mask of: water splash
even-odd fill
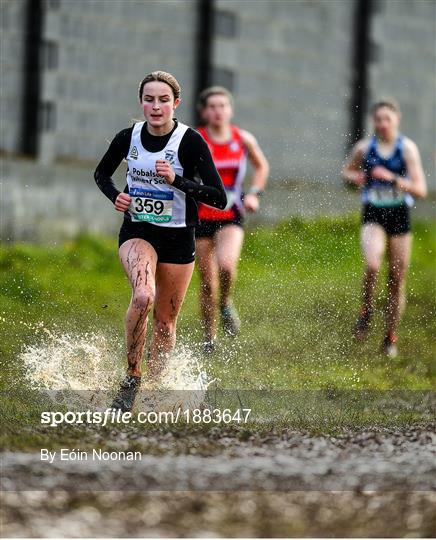
[[[189,408],[192,409],[201,407],[204,402],[207,389],[216,380],[210,378],[207,374],[203,366],[199,361],[196,355],[188,345],[177,345],[177,347],[167,364],[162,373],[161,380],[158,386],[153,385],[146,382],[142,387],[144,391],[141,397],[140,403],[140,407],[144,409],[163,410],[185,409]]]
[[[123,357],[124,353],[124,344],[108,338],[102,332],[66,332],[47,328],[42,322],[33,326],[36,336],[35,343],[25,345],[19,355],[19,359],[25,369],[25,377],[30,388],[46,391],[52,400],[58,402],[62,390],[63,401],[66,405],[85,407],[107,407],[115,390],[124,375]],[[160,410],[182,406],[199,406],[203,402],[206,391],[211,381],[192,350],[186,345],[179,345],[164,370],[158,387],[150,385],[145,377],[142,387],[144,396],[152,394],[154,406]],[[144,398],[140,402],[151,404],[149,398]]]
[[[176,350],[169,360],[162,374],[161,387],[170,390],[184,390],[197,391],[206,390],[212,381],[210,381],[203,367],[190,347],[182,344],[177,347]]]
[[[121,366],[117,366],[116,357],[121,353],[107,339],[103,334],[95,332],[86,332],[82,334],[62,332],[50,330],[41,324],[39,338],[35,344],[25,345],[20,355],[20,359],[25,367],[25,376],[31,387],[35,389],[52,390],[71,390],[76,391],[105,389],[113,387],[122,374]]]

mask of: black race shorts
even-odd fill
[[[195,228],[195,236],[198,240],[198,238],[211,238],[221,229],[227,225],[236,225],[242,228],[244,219],[240,214],[232,220],[206,220],[200,221],[198,225]]]
[[[158,226],[147,222],[133,222],[124,218],[119,234],[119,247],[128,240],[136,238],[142,239],[150,243],[157,253],[159,263],[187,264],[195,261],[195,248],[194,227],[186,227],[178,228]]]
[[[399,206],[382,208],[376,207],[370,204],[366,204],[363,208],[362,217],[362,223],[376,223],[382,226],[385,230],[386,234],[391,236],[405,234],[411,231],[410,216],[410,209],[405,203]]]

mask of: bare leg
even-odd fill
[[[412,239],[411,233],[406,234],[391,236],[388,241],[389,253],[388,299],[386,314],[386,336],[394,338],[401,314],[405,306],[405,279],[410,258]]]
[[[363,298],[360,313],[354,331],[354,336],[358,341],[362,341],[366,338],[373,309],[374,294],[378,275],[380,269],[385,248],[386,236],[384,229],[379,225],[375,223],[368,223],[363,225],[361,232],[361,246],[364,259],[365,267],[363,279]]]
[[[216,335],[216,307],[218,287],[218,269],[215,252],[214,241],[212,238],[201,238],[196,240],[196,248],[197,258],[200,280],[200,307],[203,329],[206,343],[213,341]]]
[[[220,293],[220,307],[226,306],[230,303],[232,287],[236,278],[237,270],[237,266],[239,261],[244,235],[242,227],[235,225],[226,225],[216,233],[215,242],[219,271]]]
[[[367,223],[362,227],[361,238],[361,245],[365,264],[365,268],[363,282],[363,306],[370,312],[373,308],[373,300],[377,278],[381,265],[386,243],[386,235],[384,230],[380,225],[373,223]]]
[[[148,368],[148,375],[150,379],[154,381],[158,380],[165,363],[175,346],[176,340],[176,326],[177,318],[184,300],[187,289],[191,279],[194,267],[194,262],[185,264],[158,263],[156,275],[156,296],[154,308],[154,317],[153,336],[151,344]]]
[[[125,319],[125,334],[128,365],[127,375],[141,376],[141,366],[145,344],[148,315],[155,298],[155,278],[157,259],[156,252],[149,243],[141,239],[132,239],[123,243],[118,251],[122,263],[132,287],[132,295]]]

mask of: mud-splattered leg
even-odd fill
[[[132,287],[132,295],[125,319],[125,332],[128,367],[127,372],[130,375],[141,376],[141,366],[146,336],[148,315],[154,302],[155,294],[155,277],[157,261],[157,256],[155,251],[149,243],[141,239],[132,239],[123,243],[119,250],[119,256]]]
[[[205,341],[210,342],[215,338],[216,332],[216,307],[218,288],[218,268],[213,238],[201,238],[196,241],[197,268],[200,276],[200,308]]]
[[[235,281],[237,272],[237,267],[239,260],[244,237],[244,231],[239,225],[227,225],[218,231],[215,237],[217,258],[219,270],[220,292],[220,306],[225,308],[231,301],[231,297],[232,287]]]
[[[368,312],[372,312],[373,308],[374,296],[377,279],[382,263],[386,241],[386,235],[384,230],[380,225],[373,223],[368,223],[362,226],[361,235],[361,245],[365,263],[365,271],[363,281],[363,298],[362,309]]]
[[[175,346],[176,340],[176,321],[192,276],[194,266],[194,262],[187,264],[179,264],[159,263],[156,275],[156,296],[153,315],[154,319],[153,334],[150,351],[148,367],[148,378],[154,381],[158,380],[165,363]]]
[[[394,336],[396,332],[400,319],[401,315],[405,308],[406,301],[405,290],[405,280],[410,257],[412,240],[411,232],[406,234],[391,236],[389,239],[389,264],[388,287],[388,299],[386,313],[386,336]]]

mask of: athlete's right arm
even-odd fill
[[[119,132],[112,141],[107,151],[98,165],[94,173],[94,178],[96,183],[99,188],[111,201],[115,206],[116,210],[123,212],[128,209],[130,202],[130,197],[127,193],[119,191],[113,183],[112,176],[124,158],[127,156],[130,145],[130,141],[132,128],[128,128]]]
[[[362,139],[355,144],[342,170],[342,178],[347,183],[361,188],[365,182],[365,174],[362,169],[362,162],[368,146],[368,141]]]

